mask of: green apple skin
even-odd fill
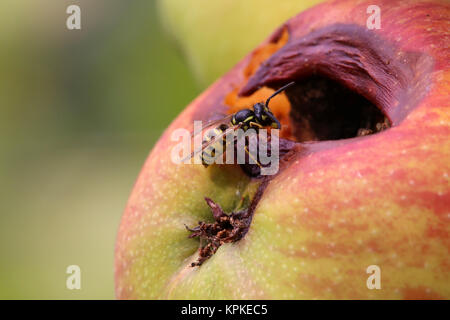
[[[322,1],[319,0],[286,0],[274,2],[273,0],[216,0],[212,1],[196,0],[158,0],[158,7],[162,22],[181,49],[200,84],[204,86],[210,84],[221,76],[240,60],[252,49],[263,40],[278,26],[292,16]]]

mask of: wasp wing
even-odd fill
[[[235,114],[230,114],[219,119],[210,121],[203,126],[200,130],[195,130],[197,128],[195,128],[191,135],[191,139],[194,138],[199,135],[203,137],[203,133],[205,133],[205,131],[209,131],[209,130],[217,127],[223,124],[229,125],[231,122],[232,118]]]
[[[234,114],[230,114],[219,119],[210,121],[199,129],[194,126],[194,129],[192,133],[190,138],[191,138],[190,144],[194,149],[200,140],[202,144],[202,146],[199,150],[195,150],[188,156],[182,159],[182,162],[192,158],[196,154],[202,150],[204,149],[203,145],[205,142],[203,139],[207,133],[211,130],[216,128],[222,125],[226,125],[227,127],[230,125],[233,115]]]
[[[181,162],[185,162],[186,160],[190,160],[196,156],[199,153],[203,151],[210,146],[218,141],[219,141],[225,137],[230,133],[234,131],[239,129],[243,124],[244,123],[240,123],[229,127],[225,130],[223,131],[219,134],[213,137],[209,140],[207,141],[203,141],[201,147],[194,150],[189,156],[184,158]],[[204,132],[203,128],[201,132]],[[214,128],[216,127],[218,126],[214,126]],[[228,141],[227,146],[229,143]]]

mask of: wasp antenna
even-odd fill
[[[282,87],[273,93],[266,101],[265,106],[268,108],[269,101],[274,97],[280,93],[285,90],[289,87],[295,84],[295,82],[291,82],[287,84]]]

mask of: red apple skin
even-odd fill
[[[200,220],[213,220],[204,200],[207,195],[228,211],[233,209],[240,194],[253,193],[258,183],[245,176],[238,166],[214,165],[207,169],[199,165],[175,165],[170,160],[172,147],[177,143],[170,140],[171,131],[178,128],[192,128],[193,120],[208,120],[214,113],[228,110],[223,100],[234,88],[246,81],[243,71],[252,59],[252,53],[189,105],[165,132],[150,154],[138,178],[125,210],[118,233],[115,255],[115,274],[116,294],[119,299],[429,299],[450,299],[449,225],[450,217],[450,189],[449,30],[450,6],[444,1],[403,1],[379,0],[375,3],[381,8],[381,29],[371,31],[402,51],[420,52],[432,59],[432,70],[416,76],[430,78],[423,97],[399,119],[395,117],[397,105],[385,106],[392,115],[393,127],[374,135],[330,142],[324,141],[306,145],[289,160],[289,165],[271,180],[256,209],[251,226],[246,236],[238,242],[224,245],[200,267],[193,268],[188,265],[197,258],[198,240],[189,239],[183,224],[194,226]],[[289,43],[327,25],[342,23],[366,27],[366,9],[374,1],[333,1],[315,7],[288,21]],[[365,284],[369,275],[365,271],[372,264],[381,268],[381,289],[369,290]],[[276,36],[277,32],[257,49],[265,48]],[[262,78],[249,80],[255,84],[266,81]]]

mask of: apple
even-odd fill
[[[284,0],[276,3],[272,0],[216,0],[212,1],[196,0],[158,0],[159,15],[163,24],[176,43],[181,49],[197,79],[203,85],[208,85],[226,72],[269,34],[277,26],[297,13],[324,0]]]
[[[115,275],[116,297],[122,299],[450,299],[449,223],[450,219],[450,131],[449,94],[450,82],[448,25],[450,6],[446,1],[377,1],[381,14],[381,29],[367,29],[367,8],[373,1],[349,1],[341,0],[321,4],[290,19],[232,69],[190,104],[169,127],[152,150],[137,180],[126,207],[118,232],[115,255]],[[171,160],[171,150],[177,142],[171,140],[171,133],[178,128],[192,129],[194,120],[208,121],[218,113],[231,113],[265,99],[276,89],[292,80],[297,84],[271,101],[270,108],[282,123],[281,140],[288,151],[281,156],[278,174],[262,177],[250,174],[238,165],[212,165],[205,169],[202,165],[175,164]],[[218,219],[236,217],[243,207],[247,223],[239,232],[239,237],[219,243],[206,257],[202,251],[208,238],[197,230],[216,226]],[[240,39],[237,32],[230,40]]]

